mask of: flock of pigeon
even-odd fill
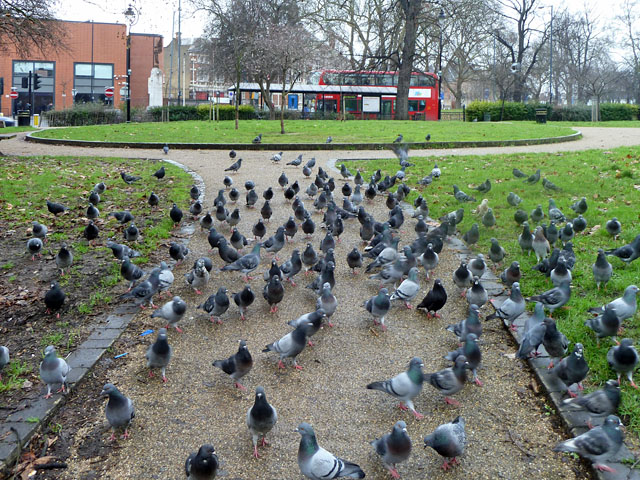
[[[199,295],[213,276],[224,278],[224,272],[241,272],[246,283],[241,291],[231,294],[222,286],[197,307],[208,313],[212,322],[221,322],[233,299],[243,320],[256,297],[247,281],[262,264],[262,251],[273,255],[264,277],[263,297],[273,314],[285,297],[285,282],[295,287],[295,276],[317,273],[307,286],[317,297],[313,310],[289,322],[293,331],[263,348],[279,355],[278,367],[285,369],[284,360],[290,358],[295,369],[302,369],[296,359],[326,321],[328,326],[339,305],[334,293],[335,246],[347,225],[353,224],[366,246],[361,252],[356,245],[344,260],[355,274],[370,259],[364,269],[379,286],[379,292],[363,304],[375,324],[386,332],[385,318],[398,299],[408,308],[420,292],[420,267],[429,281],[448,236],[454,235],[464,213],[464,208],[441,217],[439,226],[428,227],[429,208],[422,194],[414,202],[415,238],[398,249],[406,212],[401,204],[411,189],[402,182],[409,163],[407,148],[400,137],[393,149],[400,160],[400,168],[393,177],[377,171],[366,181],[358,170],[354,176],[343,163],[340,168],[341,186],[320,166],[313,177],[315,158],[303,164],[302,173],[310,182],[305,191],[298,181],[290,184],[284,170],[277,180],[292,215],[273,235],[265,239],[276,193],[271,186],[261,193],[264,201],[250,238],[245,237],[237,228],[241,215],[241,194],[230,175],[223,178],[211,212],[204,210],[197,187],[191,187],[189,213],[199,221],[213,252],[215,248],[225,265],[216,272],[210,257],[199,257],[185,276],[186,283]],[[525,300],[535,302],[534,315],[528,319],[517,356],[524,359],[536,354],[542,344],[552,358],[549,371],[568,387],[577,384],[579,389],[589,370],[581,343],[566,357],[568,342],[550,315],[571,300],[571,270],[575,263],[571,240],[588,206],[584,198],[571,207],[580,215],[571,223],[550,199],[548,213],[552,223],[531,232],[525,217],[519,241],[523,253],[533,251],[541,262],[534,268],[549,276],[555,287]],[[453,365],[435,373],[424,373],[422,359],[413,357],[406,370],[388,380],[372,382],[365,388],[386,393],[400,401],[399,407],[422,419],[413,402],[426,383],[441,393],[448,404],[460,405],[452,396],[464,390],[469,369],[477,386],[483,386],[477,374],[482,357],[478,341],[483,332],[479,311],[485,303],[493,306],[481,281],[487,267],[482,253],[452,272],[453,280],[470,305],[466,319],[446,327],[460,339],[460,348],[445,355]],[[618,374],[618,381],[610,380],[603,389],[566,401],[569,405],[606,418],[603,424],[580,436],[557,445],[556,450],[576,452],[594,461],[596,468],[610,469],[603,463],[617,452],[622,443],[621,422],[615,414],[620,401],[619,377],[625,373],[634,387],[632,375],[639,358],[629,338],[609,350],[608,361]],[[175,277],[165,261],[147,275],[130,260],[137,252],[125,244],[107,243],[121,264],[122,277],[129,282],[129,289],[121,298],[133,298],[141,307],[154,306],[152,297],[168,294]],[[310,479],[365,478],[365,474],[357,464],[340,459],[319,446],[312,426],[302,422],[297,429],[301,436],[298,459],[301,472]],[[146,353],[146,364],[151,370],[160,369],[163,382],[174,351],[168,342],[167,328],[177,329],[189,306],[177,295],[150,315],[167,321]],[[597,315],[586,322],[600,338],[617,336],[623,321],[635,316],[637,287],[631,284],[622,297],[592,311]],[[444,457],[444,470],[454,465],[466,446],[465,419],[460,417],[441,425],[423,441]],[[400,478],[396,466],[409,458],[412,447],[405,423],[399,420],[389,433],[370,443],[393,478]],[[268,402],[264,388],[257,387],[254,404],[247,412],[246,422],[252,438],[254,457],[278,419],[276,409]],[[500,318],[512,324],[526,309],[520,289],[521,274],[517,260],[501,274],[501,280],[512,289],[509,298],[485,319]],[[106,417],[115,432],[124,428],[124,438],[134,417],[134,403],[111,384],[106,384],[100,394],[107,396]],[[213,445],[206,444],[186,459],[186,477],[193,479],[215,478],[219,463]],[[640,255],[640,234],[630,245],[606,252],[600,249],[593,270],[596,283],[606,285],[613,271],[605,255],[614,255],[629,263]],[[238,352],[227,359],[212,362],[244,390],[241,380],[251,369],[254,362],[245,341],[240,341]],[[69,368],[50,345],[40,367],[41,380],[47,384],[47,398],[51,396],[51,386],[59,384],[63,393]],[[440,279],[435,279],[432,288],[416,307],[432,318],[447,304],[447,294]],[[310,240],[303,249],[294,249],[290,258],[280,263],[277,255],[297,234],[311,240],[317,230],[313,214],[322,214],[321,226],[325,231],[316,250]],[[66,297],[56,282],[44,298],[48,311],[59,311]],[[389,213],[385,219],[376,219],[366,211],[365,203],[383,195]],[[32,256],[40,252],[47,228],[34,221],[33,236],[26,247]],[[123,235],[128,244],[136,241],[139,235],[129,211],[113,214],[122,224],[131,223]],[[259,197],[253,181],[244,182],[246,213],[255,208]],[[98,183],[91,193],[87,215],[91,220],[100,214],[93,212],[107,186]],[[183,244],[171,243],[168,256],[180,264],[190,252]],[[62,273],[74,260],[64,244],[55,260]],[[506,253],[494,238],[487,256],[498,266]],[[490,227],[492,213],[485,200],[475,210]],[[184,220],[185,213],[174,203],[168,214],[176,226]],[[477,243],[480,229],[476,223],[462,238],[470,245]],[[440,178],[442,172],[436,164],[430,174],[419,182],[424,186]],[[224,171],[234,173],[242,167],[242,160],[231,150],[232,165]],[[454,185],[454,195],[461,203],[476,201]],[[83,234],[90,243],[97,237],[92,221]],[[47,201],[49,211],[57,215],[67,207]],[[131,185],[141,178],[122,172],[122,180]],[[8,362],[8,349],[0,346],[0,366]],[[492,188],[489,179],[476,189],[483,194]],[[540,170],[524,180],[533,184],[540,180]],[[152,191],[148,203],[155,209],[159,199]],[[517,208],[520,198],[509,193],[509,203]],[[313,205],[308,211],[301,197],[303,192]],[[302,154],[286,165],[301,166]],[[612,235],[617,235],[613,219],[607,226]],[[282,161],[282,151],[270,159],[277,164]],[[160,180],[165,176],[163,167],[154,174]],[[343,200],[340,207],[333,198],[341,193]],[[253,242],[250,253],[239,253]],[[514,168],[515,177],[525,175]],[[228,228],[229,240],[221,231]],[[553,247],[561,240],[563,249]]]

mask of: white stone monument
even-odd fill
[[[151,70],[150,76],[148,79],[148,87],[149,101],[148,108],[162,106],[163,102],[162,90],[163,80],[163,75],[161,70],[157,67],[153,67]]]

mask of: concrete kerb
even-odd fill
[[[65,396],[56,394],[49,399],[44,399],[41,395],[32,401],[21,402],[0,426],[0,473],[8,472],[9,468],[18,460],[22,451],[36,432],[44,425],[46,425],[65,402]],[[109,313],[102,315],[93,325],[92,332],[85,342],[67,356],[66,360],[71,369],[67,381],[69,390],[73,390],[86,376],[111,346],[121,335],[138,312],[138,308],[131,303],[117,306]],[[205,194],[205,184],[201,176],[181,163],[167,159],[146,159],[142,160],[157,160],[167,162],[180,168],[192,176],[194,183],[200,190],[200,200],[204,202]],[[185,245],[189,243],[191,234],[195,231],[195,226],[191,223],[184,225],[180,231],[182,241]]]
[[[193,150],[263,150],[284,151],[317,150],[389,150],[396,144],[390,143],[343,143],[319,144],[304,143],[300,144],[278,143],[247,144],[241,143],[184,143],[174,142],[168,144],[170,148]],[[422,149],[443,149],[521,146],[559,143],[579,140],[583,136],[579,130],[570,135],[555,137],[549,137],[533,139],[525,139],[490,141],[421,142],[406,143],[411,150]],[[98,147],[144,149],[161,149],[166,142],[130,142],[96,141],[44,138],[34,136],[35,131],[24,136],[26,141],[37,143],[82,147]]]
[[[549,401],[562,421],[566,429],[575,437],[587,431],[586,422],[589,416],[582,412],[568,410],[563,404],[564,395],[566,388],[553,377],[549,376],[547,367],[550,360],[546,351],[541,346],[539,358],[528,359],[528,364],[539,385],[543,388]],[[613,461],[606,463],[617,472],[613,473],[599,471],[591,466],[594,477],[600,480],[640,480],[640,471],[630,469],[622,460],[635,457],[624,444]],[[511,335],[518,345],[521,343],[524,325],[529,314],[525,312],[514,323],[517,328],[516,333],[510,329],[508,322],[504,321],[503,325],[506,331]],[[454,249],[462,260],[474,256],[473,252],[459,239],[454,237],[447,241],[447,246]],[[504,287],[492,273],[488,272],[483,276],[483,286],[489,291],[505,291]],[[505,292],[496,298],[504,300],[508,297]]]

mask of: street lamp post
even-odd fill
[[[438,16],[439,32],[439,48],[438,71],[438,112],[437,116],[438,120],[441,120],[442,102],[442,90],[441,86],[442,80],[442,61],[443,39],[443,35],[442,35],[444,23],[446,16],[442,7]]]
[[[550,47],[549,51],[550,57],[549,61],[550,65],[549,70],[549,104],[553,103],[552,102],[552,85],[553,63],[553,4],[548,6],[542,6],[538,7],[539,9],[550,8],[550,12],[551,16],[550,21]]]
[[[126,52],[127,86],[127,97],[126,101],[127,115],[126,123],[130,123],[131,119],[131,31],[132,27],[137,21],[139,16],[138,11],[134,8],[132,4],[130,4],[124,14],[129,24],[129,29],[127,37]]]

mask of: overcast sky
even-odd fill
[[[176,23],[175,32],[177,32],[177,18],[178,0],[114,0],[60,0],[57,9],[57,17],[66,20],[125,23],[124,12],[130,2],[137,6],[140,11],[139,21],[133,28],[134,33],[154,33],[163,35],[165,39],[165,45],[169,43],[172,33],[173,12],[176,11]],[[585,2],[590,4],[603,21],[611,18],[616,12],[621,0],[602,1],[590,0],[564,0],[560,2],[548,0],[540,4],[559,6],[565,6],[573,11],[583,10]],[[182,0],[182,37],[196,37],[201,35],[207,18],[202,14],[194,14],[188,1]],[[549,17],[549,13],[539,11],[544,22]]]

